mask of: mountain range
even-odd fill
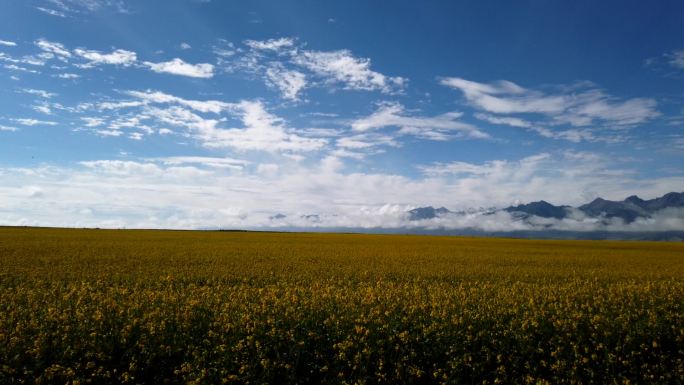
[[[543,200],[515,206],[510,206],[500,210],[492,209],[482,209],[478,211],[485,214],[500,211],[508,212],[513,216],[522,220],[534,217],[556,219],[561,220],[576,215],[578,211],[585,216],[601,219],[611,219],[618,218],[629,224],[640,218],[648,218],[658,211],[669,208],[684,208],[684,193],[672,192],[658,198],[647,200],[642,199],[635,195],[628,197],[622,201],[614,201],[598,198],[589,203],[576,207],[563,205],[557,206]],[[428,206],[412,209],[407,212],[409,220],[416,221],[437,218],[452,214],[460,214],[465,212],[453,212],[444,207],[436,208]]]

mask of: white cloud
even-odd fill
[[[123,135],[123,131],[122,131],[115,129],[109,130],[111,129],[97,129],[99,130],[95,130],[95,133],[100,136],[105,137],[118,137],[122,135]]]
[[[181,43],[179,47],[184,50],[187,50],[192,48],[193,47],[189,44],[184,42],[182,43]]]
[[[212,168],[241,170],[246,166],[250,164],[250,162],[243,160],[231,158],[227,158],[196,156],[176,156],[172,157],[167,157],[148,159],[150,160],[160,162],[166,165],[184,165],[191,164],[204,166]]]
[[[145,126],[140,122],[149,118],[145,115],[141,115],[139,116],[125,116],[119,117],[111,121],[108,126],[110,129],[114,129],[118,130],[122,128],[144,128]]]
[[[57,17],[65,18],[68,16],[63,12],[52,9],[43,7],[36,7],[34,8],[38,10],[49,15]]]
[[[669,64],[674,67],[681,69],[684,69],[684,50],[675,50],[668,54],[667,56]]]
[[[44,125],[48,125],[52,126],[57,125],[57,122],[51,121],[45,121],[29,118],[16,118],[11,120],[22,125],[29,126]]]
[[[301,130],[289,127],[285,124],[284,120],[268,112],[263,103],[256,101],[242,101],[235,103],[229,103],[216,100],[207,100],[203,101],[186,99],[158,91],[148,90],[144,91],[123,91],[123,93],[136,99],[119,101],[90,103],[82,105],[79,109],[111,110],[132,109],[127,118],[121,117],[116,121],[108,123],[110,128],[135,127],[153,133],[155,128],[139,125],[139,119],[153,120],[165,129],[172,127],[183,127],[186,131],[187,135],[199,141],[206,148],[228,148],[240,151],[263,151],[275,153],[293,153],[317,151],[325,147],[328,141],[322,137],[331,134],[315,130]],[[243,127],[230,127],[229,118],[241,120]],[[212,114],[217,116],[208,118],[200,114]],[[163,134],[172,133],[164,130]]]
[[[335,143],[336,149],[329,153],[335,157],[344,158],[350,158],[360,160],[371,154],[376,154],[385,152],[384,147],[401,147],[401,143],[394,137],[389,135],[370,132],[346,136],[336,139]]]
[[[32,73],[36,74],[39,73],[39,72],[35,70],[31,70],[24,67],[22,67],[12,64],[5,64],[3,67],[7,69],[15,71],[19,71],[28,73]]]
[[[127,13],[129,12],[125,5],[124,0],[48,0],[46,1],[64,13],[73,14],[79,14],[97,11],[103,8],[110,8],[119,13]]]
[[[282,51],[285,48],[290,48],[294,47],[295,41],[291,38],[280,38],[276,39],[271,39],[263,41],[247,40],[243,43],[249,47],[256,50]]]
[[[491,114],[476,113],[475,117],[481,120],[498,125],[506,125],[521,128],[525,128],[543,137],[559,140],[564,140],[575,143],[579,143],[583,141],[590,142],[597,142],[616,143],[625,140],[621,135],[617,134],[605,135],[607,134],[596,135],[592,129],[588,128],[573,128],[561,130],[556,129],[554,130],[536,125],[530,121],[515,117],[490,115]]]
[[[174,108],[164,111],[158,111],[166,123],[184,125],[192,129],[196,137],[201,140],[205,147],[214,148],[230,148],[240,151],[295,152],[306,152],[320,150],[326,145],[327,140],[318,138],[309,138],[299,135],[296,130],[288,128],[282,119],[266,111],[264,106],[261,102],[253,101],[243,101],[233,105],[232,112],[240,118],[245,127],[239,128],[219,128],[217,120],[205,120],[196,115],[178,108]]]
[[[188,100],[158,91],[147,90],[145,91],[126,91],[125,94],[142,100],[145,104],[149,103],[166,104],[177,104],[188,107],[194,110],[205,113],[211,112],[212,113],[217,114],[231,107],[232,104],[214,100],[199,101],[197,100]]]
[[[71,52],[64,47],[61,43],[55,42],[51,42],[47,40],[43,39],[39,39],[35,41],[35,45],[45,52],[59,56],[59,57],[68,58],[72,57]]]
[[[266,78],[268,84],[279,89],[284,99],[293,100],[298,100],[300,91],[304,89],[307,84],[305,75],[302,73],[297,71],[287,70],[281,65],[274,65],[266,70]]]
[[[52,113],[51,109],[46,105],[35,105],[31,107],[36,111],[47,115],[51,115]]]
[[[27,55],[20,57],[13,57],[3,52],[0,52],[0,61],[16,64],[20,64],[34,66],[44,66],[47,62],[49,60],[55,57],[55,54],[48,52],[43,51],[36,55]]]
[[[355,57],[349,50],[323,51],[306,50],[303,43],[298,43],[293,37],[263,40],[244,40],[245,49],[235,48],[231,43],[228,49],[214,49],[219,57],[219,64],[225,71],[234,72],[240,70],[263,77],[268,85],[281,91],[283,98],[290,100],[298,100],[298,94],[305,88],[321,86],[351,90],[379,91],[385,93],[397,93],[403,90],[407,82],[405,78],[388,76],[371,69],[371,59]],[[239,57],[236,53],[243,53]],[[234,60],[231,56],[237,56]]]
[[[95,127],[102,126],[105,122],[105,120],[101,118],[95,117],[81,117],[80,119],[84,122],[84,126],[89,127]]]
[[[12,47],[17,46],[17,43],[12,41],[4,40],[0,40],[0,46],[8,46]]]
[[[354,57],[351,52],[347,50],[329,51],[305,51],[298,52],[293,59],[294,63],[311,71],[315,74],[324,78],[327,83],[341,83],[345,89],[360,90],[378,90],[387,93],[402,89],[406,82],[406,79],[399,77],[388,77],[383,74],[370,69],[371,63],[370,59]]]
[[[83,104],[78,107],[81,109],[85,109],[89,108],[94,107],[100,110],[117,110],[138,107],[145,105],[145,102],[135,100],[130,101],[120,101],[102,102],[94,104],[89,103]]]
[[[137,60],[137,56],[135,52],[119,49],[117,49],[108,54],[93,50],[89,50],[78,48],[74,50],[75,54],[90,61],[82,66],[87,67],[92,67],[101,64],[120,65],[126,67],[135,64]]]
[[[143,63],[153,71],[159,73],[166,73],[183,76],[199,78],[212,78],[214,74],[214,65],[206,63],[190,64],[178,58],[176,58],[170,61],[157,63],[145,62]]]
[[[618,136],[604,136],[598,137],[589,129],[578,129],[556,130],[552,130],[541,127],[532,127],[531,130],[546,138],[565,140],[575,143],[579,143],[583,141],[592,142],[602,141],[605,142],[619,142],[623,140]]]
[[[63,79],[76,79],[81,77],[80,75],[71,73],[62,73],[54,76]]]
[[[463,136],[473,138],[489,138],[489,135],[473,126],[469,124],[458,121],[462,114],[457,112],[451,112],[433,117],[413,116],[408,115],[403,106],[397,103],[387,103],[382,105],[370,116],[358,119],[351,124],[353,131],[361,132],[388,127],[399,127],[398,135],[412,135],[423,139],[436,140],[448,140],[456,136]]]
[[[23,88],[25,89],[20,89],[19,91],[24,93],[38,96],[42,98],[48,99],[58,95],[57,94],[43,90],[37,89]]]
[[[95,161],[86,161],[78,162],[82,165],[89,168],[103,171],[106,173],[110,174],[126,176],[133,174],[146,175],[150,176],[159,175],[162,173],[162,169],[158,166],[152,163],[143,163],[131,161],[111,160],[99,160]]]
[[[355,150],[365,149],[378,146],[384,146],[399,147],[400,143],[396,141],[396,139],[389,135],[385,135],[370,133],[363,133],[365,134],[360,134],[342,137],[336,140],[336,145],[341,148]]]
[[[682,187],[683,177],[641,177],[618,172],[605,162],[588,154],[572,154],[557,156],[540,154],[516,161],[495,161],[461,164],[456,173],[413,178],[383,173],[357,173],[345,171],[344,164],[336,157],[324,157],[319,164],[282,163],[275,166],[270,162],[256,164],[210,157],[178,157],[141,160],[96,160],[83,162],[77,167],[0,168],[4,183],[0,187],[3,209],[0,213],[0,223],[18,225],[113,227],[218,228],[247,228],[279,226],[389,228],[404,228],[418,225],[430,228],[474,228],[489,231],[530,230],[551,226],[570,230],[605,229],[630,231],[684,229],[684,210],[668,210],[628,225],[617,221],[606,222],[575,215],[564,221],[537,219],[529,223],[518,220],[506,212],[488,213],[478,210],[417,223],[408,221],[406,210],[423,205],[444,206],[453,209],[493,205],[504,207],[517,201],[548,200],[556,204],[583,204],[588,190],[609,199],[622,199],[632,193],[650,199]],[[277,212],[287,216],[275,222],[270,218]],[[229,166],[240,165],[242,169]]]
[[[440,84],[462,91],[468,103],[477,108],[495,114],[538,114],[551,119],[549,123],[558,124],[567,124],[581,127],[599,123],[615,126],[631,125],[645,122],[660,115],[656,108],[656,101],[648,98],[635,98],[623,100],[613,97],[598,89],[585,89],[568,93],[547,94],[534,90],[526,89],[510,81],[500,81],[488,84],[453,77],[440,79]]]
[[[534,127],[532,123],[523,119],[518,118],[514,117],[502,116],[495,116],[487,114],[480,113],[476,113],[475,116],[477,118],[494,124],[503,125],[507,125],[515,127],[528,128]]]
[[[511,175],[521,170],[525,170],[525,174],[529,175],[530,168],[535,168],[541,162],[549,159],[550,155],[546,153],[542,153],[530,157],[524,158],[516,162],[511,162],[504,160],[495,160],[486,162],[482,164],[475,164],[461,161],[457,161],[446,163],[438,163],[428,166],[423,166],[419,167],[425,174],[433,176],[442,175],[494,175],[498,178],[507,174]]]
[[[18,128],[9,126],[1,125],[0,126],[0,131],[13,132],[18,131]]]
[[[235,44],[224,39],[218,39],[218,45],[213,46],[212,49],[213,53],[220,57],[218,59],[219,64],[224,64],[227,59],[233,57],[237,52]]]

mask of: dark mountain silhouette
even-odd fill
[[[655,199],[645,200],[633,195],[622,201],[614,201],[598,198],[589,203],[574,208],[570,206],[556,206],[543,200],[509,207],[502,210],[524,219],[533,216],[548,218],[563,219],[567,217],[572,210],[578,210],[591,217],[602,218],[620,218],[626,223],[630,223],[639,218],[648,218],[657,211],[669,208],[679,208],[684,207],[684,193],[672,192]],[[443,207],[436,208],[428,206],[414,209],[408,211],[410,220],[418,220],[431,219],[449,214],[459,215],[466,212],[453,212]]]
[[[590,203],[580,206],[579,209],[588,215],[598,217],[615,218],[615,217],[623,219],[626,223],[630,223],[640,217],[646,218],[655,212],[664,209],[674,207],[684,207],[684,193],[671,192],[661,197],[649,200],[644,200],[635,195],[629,197],[622,201],[612,201],[598,198]]]
[[[654,199],[646,201],[643,201],[643,205],[640,207],[643,207],[651,212],[671,207],[684,207],[684,192],[682,193],[671,192],[659,198]]]
[[[567,215],[567,209],[570,206],[556,206],[543,200],[535,202],[513,206],[504,209],[504,210],[511,213],[519,213],[525,217],[531,215],[546,218],[564,219]]]
[[[307,214],[305,215],[301,215],[300,217],[310,222],[320,222],[320,215],[318,214]]]
[[[436,209],[431,206],[426,207],[422,207],[414,209],[408,211],[410,221],[411,220],[415,220],[430,219],[444,215],[450,213],[450,211],[444,207],[441,207]]]
[[[627,200],[619,202],[607,200],[601,198],[597,198],[590,203],[580,206],[579,209],[589,216],[611,218],[621,218],[627,223],[631,223],[639,217],[648,217],[650,212],[632,202],[636,201],[636,199]]]

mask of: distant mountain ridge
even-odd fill
[[[543,200],[515,206],[510,206],[501,210],[523,219],[529,218],[533,216],[544,218],[564,219],[572,215],[575,209],[590,217],[601,218],[620,218],[626,223],[631,223],[640,218],[648,218],[657,211],[669,208],[684,208],[684,192],[671,192],[660,197],[648,200],[644,200],[635,195],[630,196],[622,201],[614,201],[598,198],[589,203],[576,207],[563,205],[557,206]],[[409,220],[413,221],[437,218],[457,213],[442,207],[436,209],[431,206],[414,208],[408,211]]]
[[[570,206],[555,206],[543,200],[541,201],[533,202],[516,206],[511,206],[503,210],[513,213],[520,213],[528,215],[533,215],[545,218],[551,218],[562,219],[567,216],[567,209]]]
[[[415,220],[430,219],[441,216],[445,214],[451,213],[452,212],[444,207],[441,207],[436,209],[431,206],[426,207],[421,207],[408,211],[410,221],[411,220]]]

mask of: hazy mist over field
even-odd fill
[[[5,2],[0,13],[0,225],[20,225],[131,228],[236,229],[356,228],[363,229],[471,229],[487,232],[528,231],[684,231],[684,205],[679,201],[648,211],[623,203],[639,214],[634,218],[578,208],[599,198],[619,202],[635,194],[646,201],[684,190],[684,5],[680,2],[526,2],[513,4],[486,2],[367,2],[160,0],[140,2],[125,0],[30,0]],[[571,207],[558,216],[522,215],[506,208],[540,200]],[[447,207],[443,215],[413,219],[411,209]]]

